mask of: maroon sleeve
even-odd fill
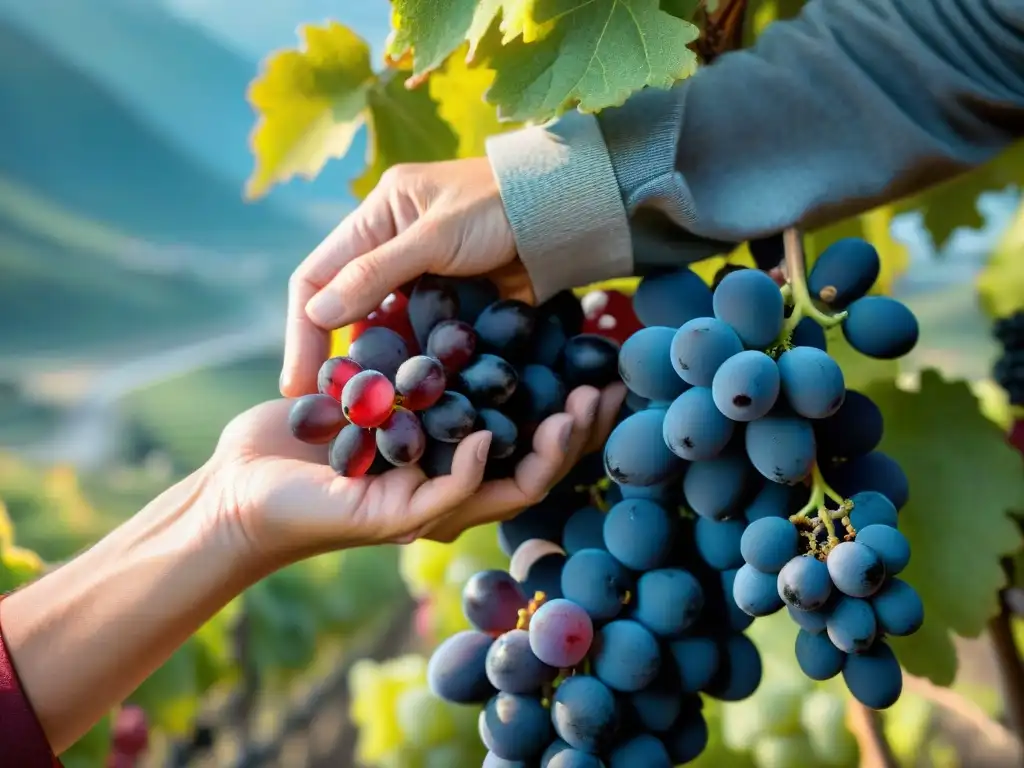
[[[20,768],[60,768],[60,763],[53,753],[32,707],[22,689],[3,638],[2,626],[0,626],[0,764]]]

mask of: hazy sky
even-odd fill
[[[273,49],[295,45],[295,28],[302,23],[336,19],[349,25],[370,42],[375,54],[379,52],[388,33],[390,5],[386,0],[158,0],[177,14],[195,22],[240,52],[255,58],[261,58]]]

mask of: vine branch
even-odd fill
[[[1013,632],[1012,621],[1013,614],[1008,598],[1007,590],[999,593],[1000,613],[989,622],[988,631],[999,672],[1004,704],[1004,715],[1009,728],[1022,743],[1024,743],[1024,663]]]
[[[860,751],[860,765],[872,768],[899,768],[899,764],[885,736],[881,715],[856,701],[851,699],[848,712],[848,723],[857,740]]]

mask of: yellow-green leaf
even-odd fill
[[[144,710],[153,725],[176,737],[184,736],[190,732],[199,706],[199,691],[197,685],[197,647],[193,637],[189,639],[131,695],[130,702],[139,706]]]
[[[986,313],[994,317],[1005,317],[1024,309],[1024,203],[1022,203],[978,279],[977,286],[982,306]]]
[[[459,142],[451,127],[439,116],[438,107],[427,88],[407,89],[404,85],[404,72],[393,72],[377,81],[367,92],[370,165],[360,177],[352,182],[352,192],[362,199],[376,186],[382,174],[390,167],[400,163],[437,161],[455,158]]]
[[[920,636],[894,643],[903,665],[913,673],[928,677],[938,684],[948,684],[954,658],[950,651],[948,632],[969,637],[978,636],[998,609],[997,593],[1007,582],[1000,560],[1018,551],[1022,543],[1020,531],[1006,512],[1024,504],[1024,480],[1019,455],[1007,444],[1004,434],[979,412],[978,402],[966,383],[944,381],[935,371],[923,372],[918,392],[904,392],[891,383],[875,383],[864,390],[881,408],[886,428],[881,449],[899,462],[910,482],[910,501],[900,513],[900,527],[910,541],[913,556],[902,577],[918,590],[925,605],[926,623]]]
[[[696,55],[687,46],[698,37],[697,26],[662,11],[657,0],[539,0],[534,9],[534,21],[541,25],[556,22],[553,31],[537,42],[526,44],[520,38],[492,52],[492,60],[497,76],[486,98],[496,104],[502,117],[515,120],[543,119],[575,106],[589,113],[621,104],[633,93],[645,87],[668,88],[676,81],[692,74],[696,67]]]
[[[478,157],[485,154],[485,141],[487,137],[517,127],[516,123],[500,122],[494,107],[485,101],[484,94],[493,82],[494,71],[483,67],[469,68],[461,49],[449,58],[443,70],[439,70],[432,74],[428,82],[431,98],[437,103],[439,116],[454,130],[458,138],[457,156],[462,157]]]
[[[465,41],[477,14],[477,0],[393,0],[392,6],[400,29],[389,49],[389,54],[396,55],[403,49],[411,47],[413,54],[413,75],[418,77],[439,67],[451,53]],[[493,17],[494,9],[488,19]]]
[[[301,30],[303,44],[300,49],[277,52],[268,59],[263,72],[249,87],[249,100],[260,117],[250,139],[256,165],[246,187],[246,196],[251,199],[262,197],[275,184],[287,181],[296,176],[314,178],[330,158],[340,158],[348,152],[354,135],[363,124],[368,92],[376,79],[370,64],[370,51],[366,42],[344,25],[332,21],[323,27],[305,25]]]

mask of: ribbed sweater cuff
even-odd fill
[[[600,128],[594,116],[573,112],[551,123],[491,137],[487,143],[487,153],[498,182],[500,192],[520,256],[531,279],[538,301],[543,301],[560,290],[633,273],[630,232],[622,196]]]

